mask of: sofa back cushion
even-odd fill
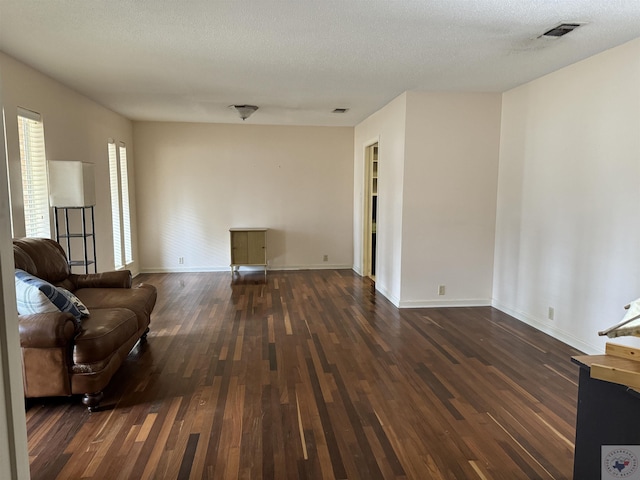
[[[44,238],[22,238],[13,240],[14,252],[14,258],[16,267],[53,284],[60,284],[69,277],[70,270],[65,253],[61,246],[53,240]]]
[[[14,255],[15,268],[25,271],[35,276],[37,269],[32,259],[20,246],[16,244],[14,239],[13,249]]]

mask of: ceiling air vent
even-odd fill
[[[347,112],[350,109],[346,108],[336,108],[331,112],[334,113],[339,114],[343,114]]]
[[[542,36],[551,37],[561,37],[571,32],[582,25],[578,23],[563,23],[549,30],[542,34]]]

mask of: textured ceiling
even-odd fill
[[[131,119],[142,120],[241,123],[237,113],[227,107],[231,104],[254,104],[261,107],[246,123],[308,125],[355,125],[405,90],[501,92],[640,36],[640,0],[179,0],[0,0],[0,50],[10,55]],[[580,22],[586,25],[559,39],[538,38],[540,34],[562,22]],[[330,113],[336,107],[350,108],[345,115]]]

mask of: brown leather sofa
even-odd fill
[[[24,390],[26,397],[68,396],[76,394],[84,394],[83,401],[90,411],[95,410],[103,397],[103,390],[138,340],[145,340],[149,330],[150,316],[157,298],[156,287],[146,284],[140,284],[132,288],[132,277],[130,271],[124,270],[93,274],[72,274],[64,251],[54,240],[39,238],[13,239],[15,267],[58,287],[62,287],[76,295],[89,310],[89,315],[79,321],[70,313],[54,312],[19,315],[19,330],[23,361]]]

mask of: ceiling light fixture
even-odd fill
[[[343,114],[347,112],[348,112],[349,109],[347,108],[336,108],[331,112],[334,113]]]
[[[240,117],[243,121],[250,117],[254,112],[258,110],[259,107],[252,105],[231,105],[231,107],[235,108],[237,111]]]

